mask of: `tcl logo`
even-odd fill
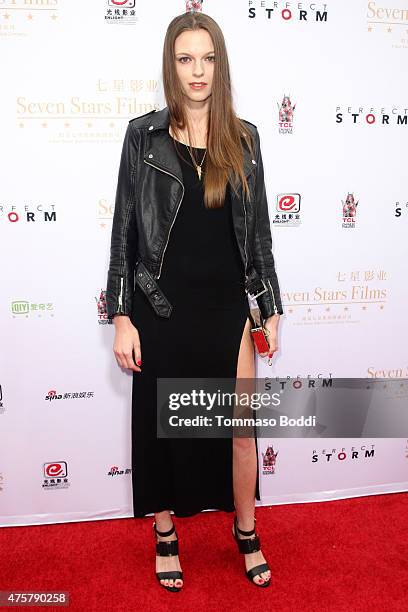
[[[286,193],[284,194],[277,194],[277,202],[276,207],[278,211],[283,212],[300,212],[300,194],[296,193]]]
[[[67,477],[67,463],[63,461],[60,462],[53,462],[44,464],[44,476],[48,478]]]

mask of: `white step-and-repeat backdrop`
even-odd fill
[[[131,375],[118,368],[112,351],[114,328],[106,319],[104,300],[114,199],[121,146],[128,120],[164,104],[161,75],[162,44],[169,21],[187,9],[184,1],[111,0],[0,0],[1,124],[0,241],[1,248],[0,497],[0,525],[18,525],[132,516],[130,451]],[[272,367],[258,357],[258,377],[308,377],[317,384],[333,376],[402,379],[396,400],[408,399],[408,316],[407,261],[408,191],[406,159],[408,100],[408,5],[406,0],[333,0],[310,2],[205,0],[201,9],[218,21],[226,38],[234,86],[234,101],[238,115],[257,124],[261,137],[275,256],[285,311],[280,323],[279,350]],[[407,490],[408,453],[407,438],[325,438],[259,439],[262,504],[293,503]]]

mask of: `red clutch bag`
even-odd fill
[[[267,338],[268,333],[266,329],[262,327],[256,327],[251,329],[251,333],[253,340],[259,354],[269,351],[269,344]]]
[[[250,330],[252,338],[258,352],[259,353],[269,352],[269,343],[267,337],[269,333],[267,329],[263,326],[261,320],[258,325],[254,319],[251,313],[249,315],[251,322],[251,330]]]

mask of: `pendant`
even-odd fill
[[[199,179],[200,181],[201,179],[201,166],[197,166],[197,171]]]

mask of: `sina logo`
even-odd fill
[[[52,400],[62,399],[62,394],[58,395],[56,391],[54,390],[49,390],[46,397],[45,396],[45,400],[51,401]]]
[[[131,470],[130,468],[119,470],[118,466],[112,466],[109,471],[108,474],[110,476],[114,476],[128,474],[132,471]]]
[[[97,305],[97,309],[98,319],[99,324],[112,324],[112,320],[108,318],[107,311],[106,294],[106,290],[101,290],[99,297],[95,297]]]
[[[263,474],[266,475],[274,474],[275,470],[276,458],[279,451],[275,452],[273,449],[273,446],[268,446],[264,454],[262,451],[263,463]]]
[[[342,199],[342,203],[343,221],[342,226],[349,228],[354,228],[355,224],[357,208],[359,201],[355,201],[354,194],[348,192],[345,202]]]
[[[113,476],[121,475],[125,472],[123,470],[119,470],[118,466],[113,466],[110,468],[110,472],[109,470],[108,475]]]
[[[292,106],[292,103],[289,96],[284,95],[281,106],[280,107],[278,102],[279,116],[279,133],[284,134],[293,133],[293,115],[296,105],[296,104]]]
[[[202,4],[203,0],[187,0],[186,3],[186,8],[185,12],[193,12],[195,11],[202,12]]]

